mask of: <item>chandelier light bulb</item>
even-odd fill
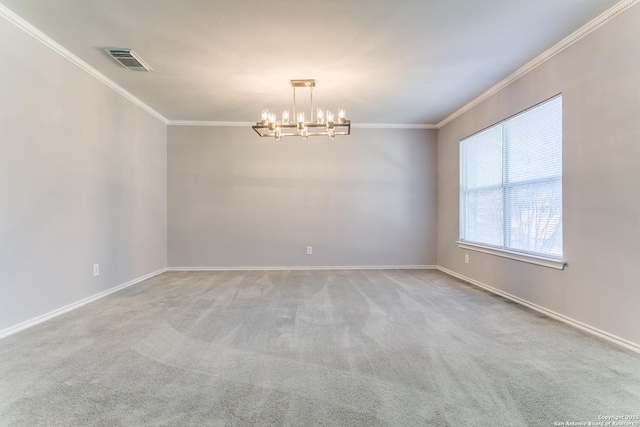
[[[340,123],[344,123],[346,118],[346,112],[342,108],[338,108],[338,122]]]
[[[266,109],[262,111],[261,116],[261,122],[263,125],[267,125],[268,123],[269,110],[267,109]]]
[[[282,114],[282,124],[289,124],[289,110],[284,110]]]
[[[328,110],[327,111],[327,122],[332,122],[334,121],[334,117],[332,112]]]
[[[324,122],[324,112],[321,108],[317,108],[317,124],[323,124]]]
[[[334,120],[334,115],[331,111],[327,111],[326,116],[327,114],[327,125],[331,125],[334,123],[335,119]]]

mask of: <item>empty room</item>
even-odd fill
[[[405,1],[113,0],[0,0],[0,426],[640,426],[640,4],[640,0],[409,0]]]

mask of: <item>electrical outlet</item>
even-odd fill
[[[469,263],[469,254],[465,254],[464,257],[466,265],[467,264]]]
[[[307,246],[307,255],[311,255],[312,253],[312,246]]]
[[[93,276],[98,276],[99,274],[99,264],[94,264],[93,267]]]

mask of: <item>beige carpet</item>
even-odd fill
[[[346,270],[336,271],[169,272],[153,278],[0,341],[0,426],[170,425],[413,426],[440,425],[553,426],[555,422],[599,422],[599,416],[640,414],[640,355],[612,345],[435,271],[401,270]]]

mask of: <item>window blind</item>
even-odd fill
[[[461,179],[460,198],[461,240],[484,245],[552,257],[562,257],[562,97],[558,96],[461,141]]]

